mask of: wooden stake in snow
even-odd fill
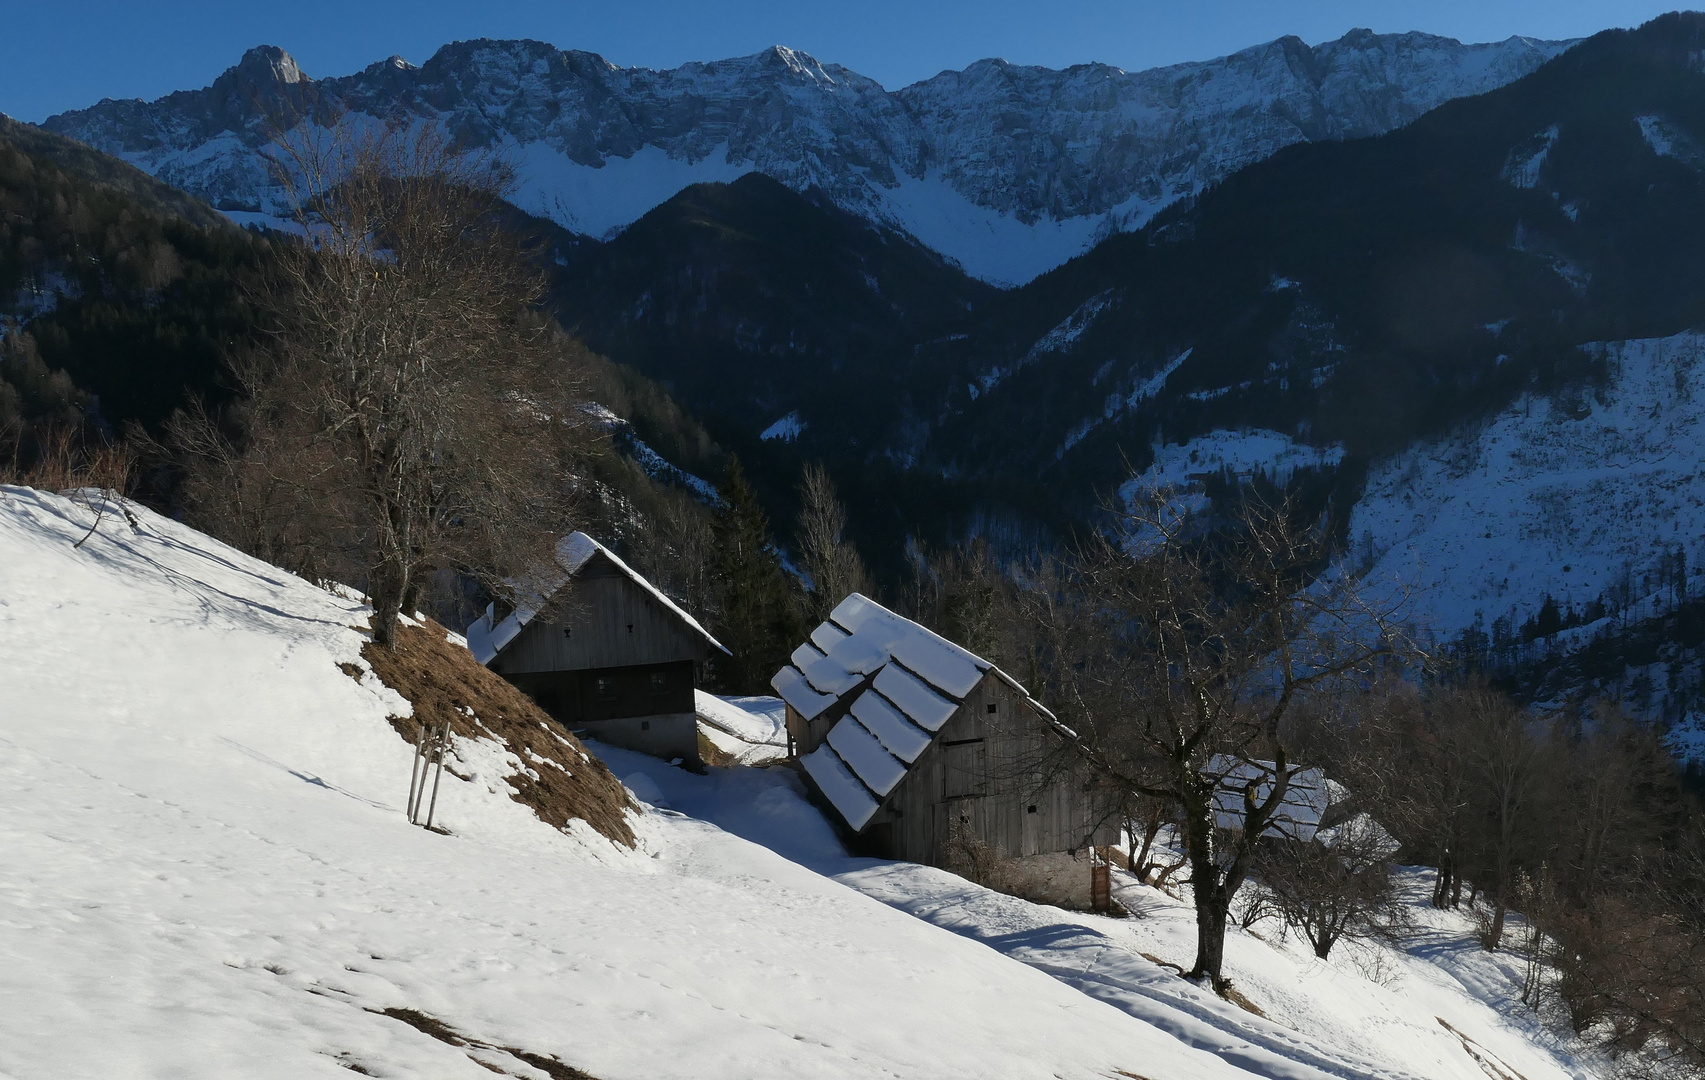
[[[425,828],[431,831],[439,785],[443,769],[443,755],[449,744],[450,726],[450,721],[446,719],[439,733],[437,748],[436,771],[434,775],[432,798],[429,805]]]
[[[416,817],[418,800],[417,793],[422,776],[421,763],[426,751],[426,728],[424,724],[419,724],[413,762],[411,769],[411,780],[405,811],[410,823],[414,823]]]
[[[426,828],[431,829],[442,772],[444,755],[449,746],[450,722],[447,718],[440,727],[433,729],[423,725],[419,728],[407,806],[407,815],[410,824],[421,824]],[[420,820],[420,804],[426,797],[428,773],[432,775],[432,792],[425,821]]]

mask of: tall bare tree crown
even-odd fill
[[[254,546],[286,552],[315,571],[363,585],[375,605],[374,635],[389,644],[399,615],[443,574],[471,577],[500,593],[550,561],[554,542],[573,526],[578,468],[595,443],[579,387],[584,352],[535,311],[546,281],[526,242],[504,224],[514,172],[498,157],[463,150],[435,128],[349,124],[324,127],[305,124],[278,134],[272,165],[296,233],[257,300],[271,320],[269,345],[234,364],[241,392],[240,446],[229,446],[211,418],[190,413],[179,420],[174,440],[203,464],[202,501],[228,503]]]

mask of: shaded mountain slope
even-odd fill
[[[898,232],[869,225],[813,193],[801,195],[758,173],[726,185],[694,185],[606,244],[584,243],[560,275],[556,302],[564,322],[595,348],[675,386],[704,414],[743,425],[754,437],[786,413],[798,412],[802,423],[855,446],[883,446],[901,415],[925,409],[942,391],[918,345],[963,329],[968,313],[997,293]]]
[[[1582,341],[1673,333],[1705,315],[1705,190],[1697,147],[1705,133],[1705,79],[1695,62],[1700,16],[1667,16],[1636,31],[1603,33],[1505,89],[1445,105],[1403,130],[1373,139],[1295,146],[1243,171],[1136,235],[1119,237],[1002,300],[973,335],[985,385],[962,388],[940,426],[935,451],[956,467],[1113,478],[1121,452],[1142,465],[1156,435],[1175,442],[1220,426],[1254,425],[1345,444],[1354,457],[1384,453],[1505,404],[1520,389],[1585,375]],[[1009,437],[1021,420],[1030,438]]]
[[[0,118],[0,326],[9,320],[19,332],[5,332],[5,364],[0,373],[0,423],[58,418],[98,405],[98,417],[115,426],[131,419],[155,425],[182,401],[186,388],[205,393],[216,385],[221,353],[253,332],[241,285],[265,258],[266,242],[239,230],[200,201],[154,180],[129,165],[57,135]]]
[[[944,536],[954,518],[973,512],[981,496],[975,488],[914,467],[937,405],[966,368],[960,353],[972,314],[1001,295],[910,238],[839,209],[818,192],[800,194],[758,173],[731,183],[689,187],[607,243],[584,238],[559,246],[555,312],[590,347],[660,383],[705,425],[721,446],[738,453],[783,529],[793,517],[794,490],[804,460],[827,461],[851,505],[861,539],[885,555],[897,554],[908,533],[919,528]]]

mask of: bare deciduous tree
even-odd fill
[[[463,151],[431,127],[304,127],[281,138],[275,173],[290,202],[300,238],[283,247],[278,274],[258,299],[273,322],[270,346],[238,364],[240,448],[233,451],[207,416],[186,412],[174,425],[173,442],[197,468],[196,505],[211,516],[226,516],[243,541],[331,575],[352,575],[363,583],[375,606],[375,639],[391,644],[400,610],[412,606],[435,570],[471,575],[499,592],[529,568],[547,564],[553,542],[571,526],[576,462],[590,442],[576,390],[575,347],[531,308],[545,288],[542,274],[502,218],[513,175],[497,158]]]
[[[1390,835],[1367,815],[1358,815],[1311,840],[1277,836],[1264,841],[1257,858],[1258,871],[1277,911],[1289,929],[1298,931],[1309,941],[1317,957],[1327,959],[1333,946],[1344,939],[1392,937],[1402,926],[1403,909],[1397,899],[1388,861],[1396,848]]]
[[[1482,943],[1488,951],[1498,950],[1502,942],[1509,904],[1521,870],[1541,863],[1549,840],[1542,836],[1540,802],[1551,757],[1548,744],[1529,730],[1532,719],[1503,696],[1480,691],[1468,700],[1475,723],[1472,764],[1480,811],[1476,818],[1481,879],[1494,910]]]
[[[1357,733],[1359,745],[1353,775],[1346,777],[1378,815],[1416,853],[1438,867],[1431,902],[1438,908],[1457,907],[1471,855],[1468,849],[1474,797],[1474,740],[1478,716],[1494,695],[1478,684],[1430,688],[1425,694],[1417,687],[1399,682],[1382,684],[1378,694],[1370,696]]]
[[[1047,629],[1041,664],[1051,696],[1063,706],[1099,768],[1125,791],[1174,804],[1189,865],[1197,920],[1197,956],[1190,974],[1224,990],[1223,947],[1231,901],[1249,874],[1260,837],[1274,819],[1296,770],[1283,731],[1290,710],[1318,696],[1338,691],[1392,650],[1393,605],[1373,604],[1351,578],[1320,575],[1328,549],[1321,527],[1296,521],[1296,507],[1253,499],[1231,529],[1207,530],[1163,494],[1136,511],[1118,509],[1114,529],[1087,542],[1074,566],[1026,591],[1036,621]],[[1251,784],[1241,793],[1240,829],[1218,828],[1215,803],[1217,780],[1208,766],[1217,755],[1272,762],[1272,783],[1262,790]]]

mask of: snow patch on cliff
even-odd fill
[[[1550,397],[1529,395],[1485,423],[1416,447],[1374,466],[1350,523],[1351,558],[1385,577],[1413,583],[1412,618],[1445,636],[1512,612],[1516,624],[1537,611],[1547,594],[1564,606],[1619,597],[1636,616],[1674,583],[1666,569],[1680,554],[1694,582],[1705,554],[1705,476],[1698,451],[1705,438],[1705,335],[1685,333],[1670,337],[1587,346],[1604,360],[1609,378],[1603,389],[1581,388]]]
[[[696,161],[677,158],[658,146],[646,145],[629,156],[606,156],[598,166],[581,164],[547,142],[537,141],[511,147],[520,183],[514,201],[523,210],[547,218],[572,231],[603,239],[615,234],[690,185],[702,183],[728,183],[756,169],[753,165],[729,162],[726,143],[718,145]]]

